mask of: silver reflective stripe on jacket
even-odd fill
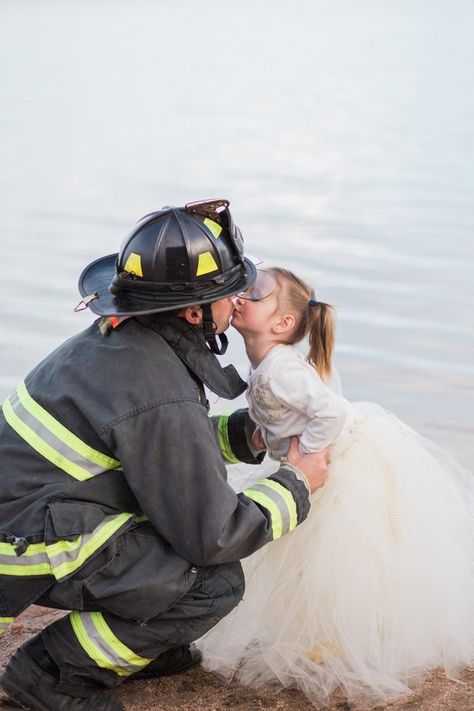
[[[121,469],[120,462],[94,449],[80,439],[57,420],[32,398],[23,382],[18,386],[17,391],[3,403],[2,408],[6,420],[19,436],[23,439],[34,449],[54,465],[76,479],[83,481],[108,470]]]
[[[60,540],[52,544],[38,543],[30,544],[20,556],[16,554],[15,544],[0,542],[0,574],[12,576],[52,575],[59,581],[64,579],[76,571],[93,555],[101,548],[122,528],[133,518],[138,521],[134,514],[130,512],[106,516],[103,520],[92,532],[78,535],[73,541]]]
[[[271,522],[273,539],[277,539],[296,528],[297,524],[297,510],[295,501],[290,491],[278,482],[267,477],[241,492],[254,501],[262,507],[268,512]]]
[[[57,580],[61,580],[78,570],[95,552],[109,541],[115,533],[134,517],[133,513],[128,513],[106,516],[102,522],[90,533],[80,534],[74,541],[61,541],[45,546],[51,565],[52,573]]]
[[[30,544],[23,554],[18,557],[14,544],[2,542],[0,542],[0,574],[12,576],[28,576],[51,575],[52,571],[51,567],[44,543],[40,543]]]

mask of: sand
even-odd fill
[[[117,691],[127,711],[255,711],[264,710],[287,711],[314,711],[314,707],[301,692],[289,689],[277,691],[269,686],[256,690],[242,687],[233,682],[226,684],[198,666],[178,675],[154,680],[125,682]],[[436,671],[415,689],[411,695],[387,704],[370,707],[372,711],[394,710],[399,711],[439,711],[448,709],[454,711],[474,711],[474,669],[460,671],[458,681],[447,679],[442,672]],[[0,666],[4,667],[10,656],[17,647],[44,627],[65,613],[31,605],[9,629],[2,639],[0,647]],[[335,693],[326,711],[368,711],[369,706],[349,704],[342,694]],[[18,709],[0,689],[0,710],[5,711]]]

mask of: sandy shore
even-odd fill
[[[300,692],[288,689],[277,692],[271,688],[265,687],[257,691],[239,686],[235,683],[225,684],[197,666],[182,674],[172,677],[146,681],[127,682],[117,691],[127,711],[255,711],[264,710],[287,711],[314,711],[314,708]],[[458,681],[449,680],[440,672],[435,672],[407,697],[388,704],[372,707],[372,711],[381,711],[391,709],[398,711],[472,711],[474,707],[474,669],[461,671]],[[32,606],[14,623],[2,639],[0,651],[0,665],[4,667],[15,648],[39,631],[47,624],[62,616],[63,612]],[[327,711],[368,711],[368,706],[352,705],[340,694],[335,694]],[[0,690],[0,710],[17,709]]]

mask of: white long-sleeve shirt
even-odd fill
[[[293,345],[281,344],[272,348],[259,365],[250,372],[246,394],[252,419],[260,425],[269,455],[275,460],[287,455],[290,435],[298,435],[300,439],[300,451],[306,453],[322,450],[335,441],[351,415],[351,404],[341,396],[335,394],[322,380],[313,366],[306,362],[302,354]]]

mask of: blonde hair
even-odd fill
[[[332,373],[332,361],[335,339],[335,311],[333,306],[316,300],[314,290],[292,272],[279,267],[273,267],[263,270],[270,273],[277,281],[279,287],[278,300],[281,307],[292,312],[296,318],[295,328],[286,342],[292,344],[297,343],[308,335],[309,349],[306,359],[316,369],[323,380],[328,380]]]

